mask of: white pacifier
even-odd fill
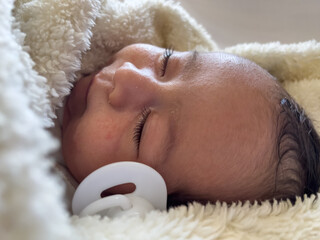
[[[103,216],[114,217],[125,215],[128,216],[137,215],[142,216],[153,209],[166,210],[167,198],[167,191],[165,181],[157,171],[147,165],[135,162],[117,162],[102,167],[93,172],[82,181],[76,190],[72,202],[72,213],[81,216],[99,214]],[[136,187],[134,192],[127,194],[117,194],[102,198],[101,193],[105,190],[126,183],[133,183]]]

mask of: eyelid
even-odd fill
[[[166,72],[167,67],[169,60],[172,55],[174,51],[174,49],[172,48],[165,48],[163,53],[161,57],[161,72],[160,76],[163,77],[164,77],[164,76]]]
[[[151,109],[144,106],[139,116],[138,121],[133,131],[133,141],[136,146],[137,152],[139,155],[139,150],[141,139],[143,132],[144,126],[151,112]]]

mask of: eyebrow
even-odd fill
[[[169,120],[169,126],[167,135],[167,139],[166,143],[161,146],[162,150],[160,156],[161,162],[164,163],[168,160],[169,157],[172,152],[172,149],[176,146],[177,140],[177,134],[176,129],[177,121],[179,120],[179,116],[176,120],[172,116]]]
[[[169,123],[170,125],[168,133],[168,140],[164,146],[162,146],[163,150],[161,152],[161,157],[160,155],[161,162],[165,162],[169,157],[169,156],[177,142],[176,126],[178,121],[179,121],[179,117],[176,119],[172,119],[174,118],[169,119]],[[185,65],[184,66],[182,71],[186,73],[192,69],[199,54],[200,53],[195,50],[189,52],[187,61]]]
[[[174,118],[169,119],[169,123],[170,125],[167,138],[168,138],[168,141],[161,147],[163,148],[161,152],[160,158],[162,163],[164,163],[169,157],[171,153],[177,142],[177,138],[176,127],[178,120],[179,122],[179,117],[176,119],[172,119]],[[184,66],[182,71],[187,73],[191,69],[192,69],[199,54],[200,53],[195,50],[189,52],[187,61],[185,65]]]
[[[188,57],[187,61],[183,69],[183,72],[187,72],[191,70],[189,69],[192,69],[195,64],[196,61],[199,54],[200,53],[195,50],[192,51],[190,51],[190,53]]]

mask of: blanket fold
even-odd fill
[[[171,209],[167,212],[152,211],[144,219],[139,217],[110,219],[97,216],[81,218],[69,215],[63,197],[64,185],[63,178],[51,171],[53,164],[57,159],[53,153],[60,150],[59,139],[47,132],[46,127],[53,126],[59,131],[59,124],[54,125],[56,110],[62,107],[64,99],[79,76],[96,70],[104,64],[112,53],[129,44],[140,42],[153,44],[163,47],[173,47],[180,52],[196,49],[200,51],[223,51],[247,57],[272,73],[304,108],[314,121],[316,128],[320,132],[320,111],[319,107],[320,85],[320,43],[313,41],[285,45],[278,43],[261,44],[255,43],[242,44],[225,49],[220,49],[204,29],[177,2],[162,0],[121,1],[111,0],[0,0],[0,87],[2,91],[0,98],[0,239],[35,240],[56,239],[235,239],[320,239],[320,203],[314,196],[298,199],[294,206],[289,202],[263,202],[262,204],[236,203],[229,205],[223,203],[209,204],[205,206],[196,203]]]

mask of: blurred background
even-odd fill
[[[263,43],[273,41],[279,41],[282,43],[292,43],[314,39],[320,41],[320,0],[177,0],[198,22],[204,26],[221,48],[234,45],[239,43],[252,42],[259,42]]]

